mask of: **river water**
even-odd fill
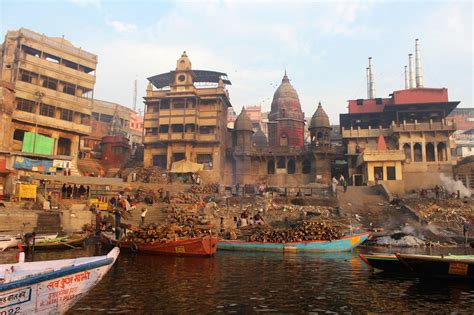
[[[220,251],[213,258],[187,258],[160,256],[136,255],[123,252],[113,268],[97,286],[71,309],[68,314],[124,313],[137,314],[158,314],[263,313],[333,313],[402,312],[419,313],[436,312],[474,313],[474,283],[438,281],[426,281],[401,277],[389,277],[374,273],[358,258],[358,253],[370,250],[360,248],[352,252],[329,254],[296,254],[229,252]],[[36,260],[55,259],[103,254],[107,252],[98,245],[90,245],[83,249],[44,253],[38,252],[31,259]],[[464,253],[464,249],[441,249],[437,253]],[[12,254],[0,254],[0,261],[12,261]]]

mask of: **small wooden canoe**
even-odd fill
[[[156,254],[180,256],[210,256],[214,255],[217,249],[218,238],[216,237],[209,236],[201,238],[199,237],[189,238],[181,240],[165,242],[145,243],[137,243],[126,241],[118,241],[114,239],[113,233],[101,232],[101,242],[106,245],[111,246],[117,246],[123,249],[138,253]]]
[[[118,248],[114,248],[106,256],[88,257],[72,259],[31,262],[24,262],[24,253],[20,253],[20,262],[13,264],[6,264],[0,265],[0,314],[63,314],[92,289],[104,276],[111,268],[115,262],[120,252]]]
[[[334,252],[349,251],[362,243],[369,237],[370,233],[361,233],[359,234],[346,236],[340,239],[330,241],[322,240],[299,242],[278,243],[260,242],[252,242],[237,240],[219,240],[218,249],[223,250],[246,251],[262,251],[285,252],[319,252],[317,253]]]
[[[34,250],[52,250],[69,249],[73,249],[77,247],[83,247],[86,239],[89,236],[85,235],[82,235],[74,237],[60,237],[52,239],[45,239],[35,240]],[[28,248],[26,243],[22,243],[21,245],[26,251]]]
[[[474,280],[474,255],[457,255],[437,256],[425,255],[405,254],[397,253],[395,254],[398,259],[407,269],[411,270],[418,275],[422,277],[453,278]]]
[[[368,265],[374,269],[374,272],[401,273],[412,272],[406,268],[398,259],[395,254],[377,253],[371,254],[359,254],[359,257]]]

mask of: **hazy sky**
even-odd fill
[[[373,57],[376,92],[378,97],[385,97],[395,90],[404,88],[404,67],[408,62],[408,53],[414,53],[415,37],[420,39],[425,87],[445,87],[449,89],[449,99],[461,101],[460,107],[473,107],[473,5],[471,1],[220,1],[104,1],[96,0],[40,1],[0,0],[0,33],[4,36],[6,31],[25,27],[50,36],[63,36],[76,45],[99,56],[95,97],[132,107],[134,79],[138,80],[138,104],[142,107],[141,97],[145,94],[148,77],[174,69],[182,51],[186,49],[194,69],[225,71],[233,84],[229,88],[232,105],[238,113],[243,105],[262,105],[265,110],[269,110],[275,88],[279,85],[285,69],[298,93],[305,116],[312,116],[320,100],[334,125],[338,123],[338,113],[346,112],[347,100],[366,97],[366,78],[367,56]]]

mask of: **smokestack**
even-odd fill
[[[368,67],[366,68],[367,76],[367,99],[368,99],[372,98],[370,96],[370,68]]]
[[[372,57],[369,57],[369,65],[368,69],[369,79],[369,99],[374,99],[375,97],[375,85],[373,75],[372,62],[371,64]]]
[[[409,54],[409,88],[411,89],[415,88],[415,77],[413,61],[413,54]]]
[[[405,66],[404,67],[404,73],[405,77],[404,75],[405,81],[405,89],[408,89],[409,87],[408,69],[407,68],[409,67]]]
[[[415,42],[415,54],[416,74],[416,87],[419,88],[423,87],[423,80],[422,71],[421,60],[419,44],[419,39],[416,39]]]

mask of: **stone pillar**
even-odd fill
[[[435,142],[433,142],[434,148],[434,154],[435,162],[438,162],[438,152],[437,143]]]
[[[421,142],[422,150],[422,162],[426,162],[427,161],[426,158],[426,142],[424,140]]]
[[[170,144],[168,144],[167,147],[167,164],[166,169],[169,170],[171,169],[172,159],[172,148]]]

